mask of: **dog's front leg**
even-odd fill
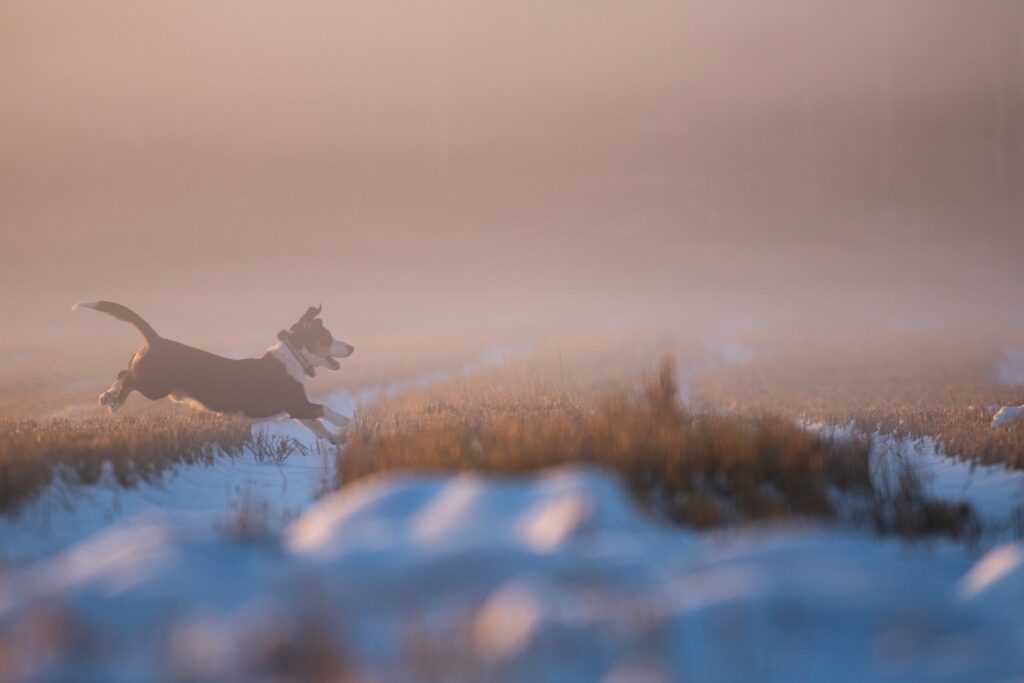
[[[328,407],[324,406],[324,418],[333,424],[344,430],[348,429],[351,423],[351,419],[333,410]]]
[[[333,445],[337,445],[337,438],[329,431],[328,431],[318,419],[301,419],[298,421],[311,431],[316,436],[327,441]]]
[[[124,403],[133,389],[130,383],[131,377],[127,371],[122,371],[118,373],[117,378],[110,388],[99,397],[98,401],[101,406],[105,406],[112,413],[118,410]]]

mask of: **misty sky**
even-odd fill
[[[975,0],[666,2],[60,3],[7,0],[0,5],[0,308],[12,336],[77,332],[87,325],[68,320],[67,306],[80,299],[110,298],[133,306],[151,320],[176,320],[179,329],[230,324],[249,332],[320,301],[355,330],[699,321],[732,326],[811,316],[1021,322],[1024,243],[1024,2]]]

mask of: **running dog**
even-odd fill
[[[227,358],[159,336],[151,326],[137,314],[123,305],[106,301],[76,303],[72,310],[84,308],[97,310],[134,325],[145,339],[145,344],[133,356],[127,369],[119,372],[113,385],[99,397],[99,403],[113,412],[122,406],[133,390],[155,401],[169,395],[173,400],[190,402],[212,411],[238,414],[253,419],[263,419],[285,414],[300,421],[318,437],[335,444],[338,439],[320,422],[321,417],[344,430],[350,423],[349,419],[325,406],[310,402],[305,392],[305,378],[314,376],[317,366],[339,371],[340,365],[336,359],[350,356],[355,349],[352,345],[336,340],[318,317],[323,307],[310,307],[290,329],[278,333],[278,343],[270,347],[262,357],[237,360]]]

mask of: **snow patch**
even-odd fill
[[[288,421],[253,426],[274,438],[293,438],[305,446],[307,453],[294,453],[282,461],[262,459],[249,448],[234,456],[220,455],[208,464],[180,465],[127,489],[118,482],[109,463],[104,464],[98,483],[91,485],[78,484],[76,475],[59,476],[37,497],[25,503],[15,513],[0,515],[0,562],[23,563],[56,553],[115,524],[155,511],[180,523],[205,528],[228,528],[243,514],[259,515],[259,523],[271,530],[281,530],[326,491],[332,490],[336,473],[333,450],[319,446],[301,425]]]
[[[978,516],[983,536],[989,543],[1018,538],[1024,533],[1024,471],[1012,470],[1001,464],[987,465],[971,460],[959,459],[946,454],[942,444],[932,437],[915,437],[875,432],[871,437],[870,467],[875,488],[882,494],[891,489],[897,480],[901,467],[908,466],[916,473],[923,487],[922,493],[929,498],[953,502],[962,501],[970,504]],[[839,426],[803,422],[799,423],[806,429],[834,438],[849,438],[864,434],[855,423]]]
[[[1020,406],[1006,406],[1000,407],[994,416],[991,425],[994,428],[1005,426],[1019,419],[1024,413],[1024,405]]]

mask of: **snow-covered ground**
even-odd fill
[[[1024,471],[1009,469],[1003,465],[985,465],[972,461],[950,457],[944,453],[942,447],[931,437],[916,439],[877,434],[874,438],[874,476],[877,482],[886,468],[891,476],[902,462],[908,463],[920,477],[926,495],[943,500],[969,502],[979,517],[983,534],[994,542],[1003,539],[1017,539],[1024,535]]]
[[[915,472],[922,486],[922,493],[929,498],[953,502],[961,501],[969,503],[977,515],[981,528],[981,537],[976,540],[986,546],[1024,537],[1024,471],[1010,469],[1003,465],[986,465],[949,456],[933,437],[918,438],[879,433],[872,434],[871,466],[873,482],[880,493],[893,490],[902,468],[907,465]],[[804,423],[806,428],[840,438],[857,434],[858,430],[853,424],[841,427]]]
[[[286,420],[258,424],[253,428],[271,438],[291,438],[302,444],[306,452],[297,452],[280,461],[261,460],[248,448],[235,457],[221,456],[209,464],[181,465],[163,473],[158,480],[143,482],[132,488],[119,486],[108,466],[97,485],[83,486],[58,480],[12,515],[0,515],[0,563],[19,564],[49,556],[95,534],[108,526],[154,510],[175,523],[202,528],[228,528],[239,521],[239,515],[249,515],[250,520],[279,531],[311,505],[317,497],[334,488],[336,470],[334,449],[316,440],[297,422]],[[331,407],[349,414],[352,410],[353,400],[339,393],[330,398]]]
[[[26,571],[13,572],[0,585],[0,612],[8,677],[58,681],[269,680],[288,672],[297,681],[328,673],[364,680],[679,681],[1013,681],[1024,674],[1024,548],[1007,544],[977,559],[975,552],[943,541],[918,547],[817,526],[767,527],[700,535],[661,527],[637,512],[616,480],[593,470],[561,469],[530,480],[506,481],[472,477],[372,479],[320,501],[277,536],[241,542],[152,513],[113,527]]]

